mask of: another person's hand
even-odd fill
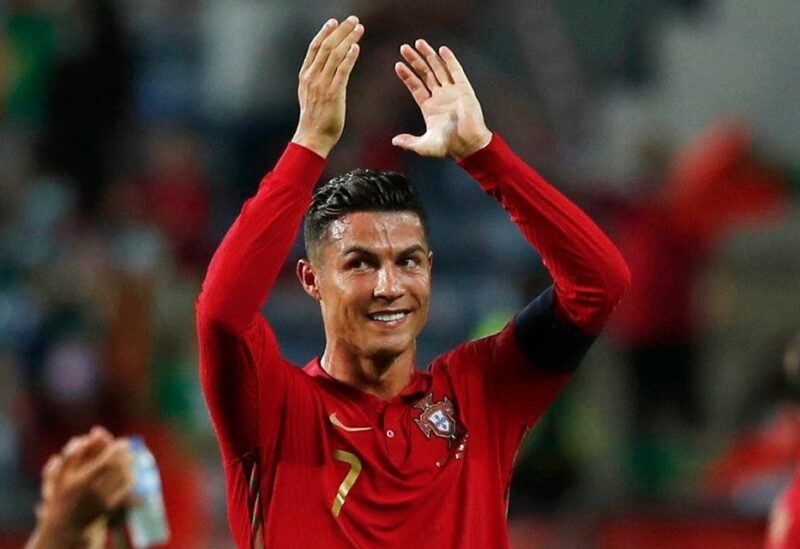
[[[350,16],[340,24],[334,18],[328,21],[310,43],[308,51],[299,74],[298,96],[300,108],[300,116],[298,126],[292,141],[304,146],[325,157],[338,141],[342,134],[344,126],[346,105],[346,89],[349,78],[359,53],[358,42],[363,35],[365,29],[356,16]]]
[[[28,549],[60,548],[104,548],[107,524],[132,499],[133,475],[133,457],[127,440],[113,438],[104,428],[96,427],[89,434],[74,438],[67,444],[60,454],[52,456],[44,467],[41,492],[42,501],[37,510],[37,527],[27,546]]]
[[[415,49],[406,43],[401,46],[400,52],[405,61],[396,63],[395,72],[407,87],[421,111],[426,125],[426,132],[421,137],[402,133],[391,140],[394,145],[421,155],[440,158],[448,157],[458,161],[483,148],[491,141],[492,134],[485,124],[479,101],[459,62],[451,50],[445,46],[439,47],[439,54],[423,39],[415,41]]]

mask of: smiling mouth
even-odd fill
[[[391,312],[380,312],[372,313],[367,315],[369,319],[375,321],[386,324],[390,324],[402,321],[406,318],[411,314],[409,311],[395,311]]]

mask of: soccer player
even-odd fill
[[[524,436],[567,381],[627,287],[630,273],[617,249],[586,216],[517,157],[484,123],[480,105],[460,64],[449,48],[434,49],[424,40],[403,47],[395,71],[421,109],[427,129],[423,136],[397,135],[392,143],[420,155],[455,160],[504,206],[551,271],[555,284],[535,299],[495,336],[464,344],[435,359],[424,374],[415,368],[415,342],[428,317],[432,262],[425,215],[410,182],[400,174],[358,169],[314,188],[328,156],[343,131],[347,80],[358,56],[363,27],[353,15],[342,22],[328,21],[311,43],[301,69],[299,86],[300,118],[296,133],[272,172],[264,178],[255,196],[248,200],[211,261],[196,308],[202,384],[221,447],[227,481],[229,521],[238,547],[507,547],[507,496],[515,453]],[[282,358],[276,336],[259,311],[290,249],[303,215],[307,258],[298,262],[297,273],[304,290],[320,304],[326,340],[324,352],[301,369]]]

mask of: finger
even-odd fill
[[[91,429],[89,435],[91,436],[98,437],[103,440],[109,443],[114,439],[113,435],[107,430],[103,426],[97,425]]]
[[[82,435],[80,436],[72,437],[63,448],[61,453],[62,459],[63,457],[61,472],[73,469],[76,463],[80,462],[83,450],[89,440],[89,435]]]
[[[397,62],[395,65],[395,71],[398,76],[405,85],[418,105],[421,106],[424,101],[431,97],[431,94],[420,78],[403,62]]]
[[[78,465],[89,462],[94,459],[106,448],[113,442],[113,439],[107,431],[103,430],[94,430],[84,437],[80,444],[74,448],[70,455],[70,465]]]
[[[416,50],[407,44],[403,44],[400,49],[401,55],[431,92],[436,87],[440,86],[433,72],[424,59]]]
[[[449,73],[452,76],[454,83],[467,83],[469,82],[461,65],[452,51],[446,45],[439,48],[440,56],[446,65]]]
[[[55,489],[55,479],[60,473],[63,462],[63,457],[57,454],[50,457],[43,468],[42,473],[41,496],[44,501],[49,501],[51,498]]]
[[[62,450],[62,454],[66,457],[71,455],[75,453],[85,442],[89,435],[81,435],[79,436],[75,436],[70,438],[67,443]]]
[[[433,48],[423,39],[418,39],[415,43],[417,50],[422,54],[426,61],[433,71],[438,81],[442,84],[449,83],[453,83],[453,79],[449,74],[442,60]]]
[[[313,62],[322,43],[338,26],[338,21],[335,19],[329,19],[321,28],[310,43],[304,60],[301,67],[300,71],[301,75]]]
[[[318,52],[309,68],[310,71],[314,74],[321,72],[326,65],[331,54],[339,45],[355,28],[358,23],[358,18],[351,15],[344,21],[337,26],[322,42]]]
[[[338,68],[345,59],[352,45],[358,42],[363,35],[364,29],[363,25],[357,24],[350,33],[331,53],[325,66],[322,71],[322,75],[327,79],[332,80]]]
[[[416,146],[421,138],[418,136],[414,136],[410,134],[400,134],[392,138],[392,145],[399,147],[405,150],[408,150],[416,152]]]
[[[332,84],[335,89],[342,87],[346,88],[352,70],[359,55],[360,49],[359,45],[356,43],[352,43],[342,63],[338,67],[334,76]]]
[[[62,464],[63,458],[60,454],[53,454],[47,461],[43,467],[41,475],[43,479],[53,476],[53,475]]]
[[[82,476],[87,479],[93,478],[111,473],[116,474],[127,474],[126,468],[132,470],[133,458],[129,443],[126,439],[118,439],[108,445],[86,466],[82,472]]]

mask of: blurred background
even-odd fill
[[[292,136],[297,117],[296,76],[308,42],[326,18],[358,14],[366,27],[362,53],[350,83],[346,133],[330,158],[326,177],[357,167],[395,169],[412,175],[428,204],[436,263],[430,322],[420,341],[419,368],[461,341],[494,332],[549,282],[546,272],[501,208],[454,164],[417,159],[390,146],[394,133],[421,131],[422,119],[392,69],[400,44],[420,37],[454,48],[475,87],[490,125],[526,160],[590,213],[620,246],[633,272],[633,286],[571,385],[539,423],[520,455],[508,513],[514,547],[761,547],[771,502],[791,481],[800,449],[800,100],[800,4],[795,0],[502,0],[490,2],[334,0],[0,0],[0,547],[19,547],[32,528],[40,469],[48,455],[98,422],[117,434],[142,433],[159,460],[174,538],[170,548],[230,548],[219,454],[198,384],[193,307],[208,260],[230,222]],[[319,310],[293,277],[293,263],[304,251],[299,241],[266,309],[288,357],[301,365],[323,350]]]

